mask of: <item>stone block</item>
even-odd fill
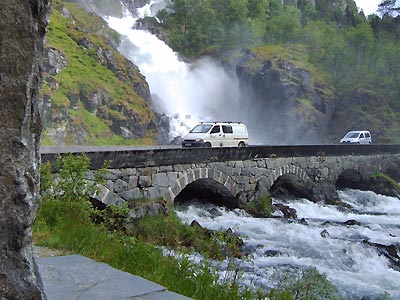
[[[243,168],[244,166],[244,165],[243,161],[235,161],[235,167],[238,168]]]
[[[177,172],[184,172],[191,169],[191,165],[189,164],[178,164],[173,166],[173,170]]]
[[[225,182],[224,186],[230,191],[234,191],[236,189],[234,188],[236,184],[235,183],[232,178],[227,178],[229,179]]]
[[[113,187],[113,191],[117,193],[118,193],[128,190],[128,183],[120,179],[117,179],[114,184]]]
[[[157,173],[159,174],[154,174],[152,178],[152,184],[153,186],[162,187],[168,187],[170,184],[169,178],[167,174],[168,173]]]
[[[139,176],[130,176],[128,183],[128,189],[134,189],[132,188],[138,187],[138,182]]]
[[[117,179],[122,178],[123,175],[121,171],[116,169],[108,169],[104,177],[107,180],[116,181]]]
[[[135,168],[125,168],[127,169],[122,169],[121,171],[124,177],[128,177],[132,176],[137,175],[137,169]]]
[[[98,185],[98,192],[94,195],[92,197],[97,200],[105,204],[106,205],[114,205],[119,206],[121,205],[126,201],[123,199],[115,193],[110,190],[106,187],[102,185]]]
[[[167,173],[168,180],[169,184],[168,186],[169,186],[174,183],[177,179],[178,177],[178,173],[176,172],[169,172],[171,173]],[[185,175],[187,179],[187,174],[185,174]]]
[[[242,184],[249,183],[249,177],[247,176],[237,176],[236,175],[235,180],[237,184]]]
[[[146,188],[151,186],[152,184],[151,176],[139,176],[138,181],[138,187]]]
[[[177,180],[175,184],[173,184],[175,185],[171,187],[172,193],[176,196],[180,193],[182,189],[181,188],[179,183],[178,180]]]
[[[266,168],[267,166],[266,160],[264,159],[261,159],[257,160],[257,167],[260,168]]]
[[[237,167],[235,167],[231,169],[231,174],[232,176],[236,176],[241,175],[242,169]]]
[[[159,168],[157,167],[145,167],[147,168],[142,168],[138,170],[138,174],[141,176],[150,176],[159,172]]]
[[[162,197],[160,188],[156,187],[150,187],[144,190],[144,198],[152,200],[156,200]]]
[[[135,188],[118,194],[118,195],[127,201],[132,201],[140,199],[144,199],[144,192],[143,190],[138,188]]]
[[[167,166],[161,166],[159,167],[159,171],[160,173],[169,172],[173,172],[173,166],[171,165]]]
[[[249,184],[245,184],[245,191],[247,192],[251,192],[256,190],[256,184],[252,184],[248,183]]]
[[[192,170],[188,170],[183,176],[187,176],[186,177],[189,183],[193,182],[195,180],[195,176],[193,171]],[[178,179],[178,176],[177,177]]]
[[[252,184],[256,184],[258,182],[259,178],[258,176],[253,176],[249,177],[249,183]]]

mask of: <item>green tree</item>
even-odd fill
[[[293,43],[300,40],[301,32],[302,28],[301,23],[301,13],[299,9],[292,5],[286,5],[281,14],[272,16],[268,20],[266,24],[266,40],[270,42]]]
[[[266,18],[269,11],[269,0],[248,0],[247,9],[248,7],[248,17],[251,19],[256,20],[260,20],[265,21]]]
[[[378,5],[378,9],[377,11],[381,14],[382,18],[383,18],[387,16],[392,16],[394,12],[399,11],[400,11],[400,7],[396,7],[396,0],[384,0]]]
[[[373,32],[371,26],[367,22],[363,22],[348,32],[347,40],[349,48],[354,51],[354,60],[357,72],[359,71],[362,63],[366,60],[367,56],[367,52],[370,47],[374,41],[374,37]]]

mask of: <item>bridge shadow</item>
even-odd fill
[[[194,181],[186,186],[175,198],[175,203],[179,205],[193,200],[197,200],[201,202],[207,202],[212,203],[219,206],[223,206],[229,208],[237,208],[239,204],[230,190],[220,183],[215,180],[208,178],[202,178]]]

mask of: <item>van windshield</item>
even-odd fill
[[[357,138],[359,136],[359,132],[350,132],[346,134],[345,138]]]
[[[200,124],[193,128],[190,132],[193,133],[207,133],[210,129],[213,126],[210,124]]]

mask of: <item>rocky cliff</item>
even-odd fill
[[[247,116],[249,131],[257,141],[270,144],[294,144],[329,143],[329,125],[338,97],[335,93],[333,88],[324,81],[322,76],[312,65],[307,65],[301,48],[274,46],[260,46],[255,48],[234,51],[223,58],[225,64],[236,70],[236,74],[240,82],[243,107],[242,113]]]
[[[41,113],[43,117],[43,132],[42,145],[74,145],[131,144],[148,144],[161,143],[167,140],[168,124],[153,111],[147,82],[136,66],[120,54],[117,49],[119,42],[120,36],[108,27],[105,21],[98,16],[84,11],[77,3],[71,3],[55,1],[52,10],[44,58],[44,84],[41,91]]]
[[[41,281],[32,252],[32,232],[31,225],[34,220],[38,202],[39,168],[39,142],[41,129],[38,108],[38,93],[45,29],[49,9],[47,0],[33,0],[29,1],[15,0],[3,0],[1,4],[0,17],[0,98],[1,102],[0,111],[0,254],[0,299],[19,299],[34,300],[45,299]]]

